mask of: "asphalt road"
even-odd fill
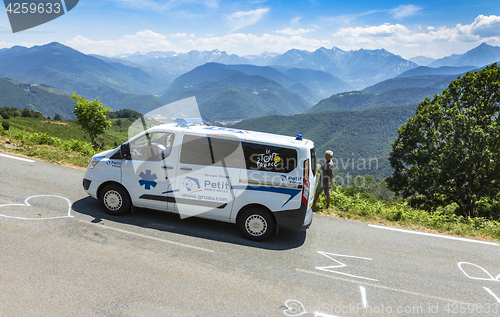
[[[270,240],[259,243],[245,240],[234,225],[194,218],[181,220],[178,215],[143,209],[134,214],[121,217],[109,216],[101,211],[98,201],[87,196],[81,186],[84,171],[33,160],[21,161],[0,154],[0,316],[324,316],[500,316],[500,245],[496,243],[393,230],[368,224],[315,215],[310,229],[305,232],[281,232]]]

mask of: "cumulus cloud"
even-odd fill
[[[410,32],[405,26],[398,24],[393,25],[388,23],[379,26],[361,27],[355,27],[343,28],[333,35],[335,36],[346,37],[387,37],[402,33],[403,34],[407,34]]]
[[[252,25],[258,22],[269,10],[269,8],[260,8],[260,9],[249,11],[243,12],[245,11],[239,11],[231,14],[225,15],[225,16],[229,23],[231,27],[231,33],[245,27]]]
[[[346,42],[352,44],[363,44],[367,43],[375,45],[385,45],[389,43],[395,44],[396,43],[408,45],[414,45],[427,44],[431,42],[441,41],[454,42],[472,42],[490,40],[500,41],[500,17],[492,15],[488,16],[479,15],[472,24],[464,25],[459,24],[452,28],[446,27],[434,28],[436,27],[428,26],[426,32],[413,32],[403,25],[399,24],[391,24],[387,23],[379,26],[357,27],[342,28],[332,36],[345,38]]]
[[[174,34],[170,34],[170,37],[175,38],[186,38],[187,36],[187,34],[185,33],[178,33]]]
[[[288,28],[284,28],[286,29],[274,31],[279,34],[290,35],[300,35],[312,32],[314,33],[316,31],[313,29],[304,29],[302,28],[294,30],[295,29]]]
[[[462,34],[466,34],[479,37],[480,38],[484,38],[495,37],[500,36],[500,16],[490,15],[492,16],[487,16],[479,15],[472,24],[463,26],[457,24],[457,28]]]
[[[175,47],[167,40],[167,36],[156,33],[150,30],[144,30],[131,35],[126,35],[119,39],[115,40],[92,40],[79,35],[68,41],[66,44],[78,50],[87,54],[98,54],[108,56],[112,56],[127,53],[144,52],[160,50],[175,50]]]
[[[415,14],[419,11],[423,9],[422,8],[414,5],[401,5],[396,8],[389,11],[392,16],[396,19],[402,19],[408,16],[414,15]]]

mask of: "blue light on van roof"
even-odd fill
[[[302,140],[303,138],[302,134],[297,134],[296,136],[296,140]]]
[[[180,126],[188,126],[201,125],[205,124],[204,120],[201,118],[178,118],[173,121],[175,123],[176,123]]]

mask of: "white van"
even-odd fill
[[[300,231],[309,228],[312,220],[312,204],[315,185],[315,172],[316,160],[313,141],[303,139],[300,134],[294,137],[209,126],[191,125],[183,120],[176,120],[177,124],[164,124],[149,129],[135,136],[118,148],[100,153],[92,157],[83,180],[84,190],[91,196],[99,200],[104,210],[111,215],[121,215],[130,211],[131,207],[141,207],[179,213],[182,218],[194,216],[236,223],[245,237],[254,240],[264,240],[280,229]]]

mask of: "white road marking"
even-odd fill
[[[23,158],[15,156],[8,155],[3,153],[0,153],[0,156],[12,159],[14,159],[27,162],[33,163],[36,161],[32,160]]]
[[[368,258],[346,255],[334,254],[320,251],[316,251],[319,253],[338,263],[338,265],[334,265],[325,267],[315,267],[315,269],[334,273],[351,277],[355,278],[368,280],[377,282],[378,280],[370,278],[354,275],[343,272],[340,272],[332,269],[347,267],[347,265],[339,261],[332,257],[342,257],[359,259],[366,260],[374,260],[370,258]]]
[[[89,222],[81,220],[77,220],[79,221],[86,224],[90,224],[100,227],[98,228],[103,228],[115,231],[132,235],[140,237],[170,244],[187,248],[195,249],[201,251],[212,253],[215,251],[213,250],[212,250],[200,247],[190,245],[173,241],[159,238],[141,234],[121,229],[111,227],[98,224],[89,223]]]
[[[483,288],[491,295],[492,295],[497,302],[500,303],[500,298],[488,288],[484,287]]]
[[[40,218],[34,218],[20,217],[10,216],[4,215],[0,213],[0,217],[11,218],[9,219],[30,220],[48,220],[55,219],[68,218],[72,218],[71,211],[71,206],[72,204],[70,200],[64,197],[55,195],[34,195],[36,196],[31,196],[26,199],[24,203],[25,204],[8,204],[0,205],[0,207],[18,206],[31,207],[33,206],[31,205],[30,205],[28,201],[33,198],[42,197],[53,197],[60,198],[64,200],[68,203],[68,208],[67,215],[65,216],[52,217]]]
[[[365,287],[361,286],[359,286],[361,294],[363,307],[366,308],[367,308],[367,306],[366,291]]]
[[[493,281],[500,282],[500,274],[495,277],[492,275],[486,270],[478,265],[472,263],[466,262],[459,262],[457,265],[460,269],[468,278],[478,280]],[[489,278],[477,277],[473,277],[466,273],[462,266],[462,265],[466,264],[478,268],[484,272],[488,277]]]
[[[285,316],[294,317],[302,316],[302,315],[310,313],[306,308],[300,301],[296,300],[287,300],[285,303],[285,308],[286,308],[283,312]],[[314,311],[313,313],[312,311],[313,316],[318,317],[339,317],[339,316],[327,314],[325,313]]]
[[[453,302],[466,305],[473,305],[473,304],[456,300],[445,298],[424,294],[403,290],[393,288],[384,286],[378,284],[364,283],[366,285],[377,288],[401,293],[409,295],[417,296],[448,302]],[[359,282],[354,280],[340,277],[332,275],[325,274],[318,272],[312,271],[296,268],[296,271],[308,274],[316,275],[322,277],[339,280],[356,284],[359,284]]]
[[[477,243],[495,246],[499,246],[500,245],[494,242],[476,240],[458,237],[430,233],[417,231],[408,230],[396,228],[387,227],[383,226],[369,224],[368,226],[375,228],[395,231],[414,234],[440,238],[455,240],[467,242]]]

